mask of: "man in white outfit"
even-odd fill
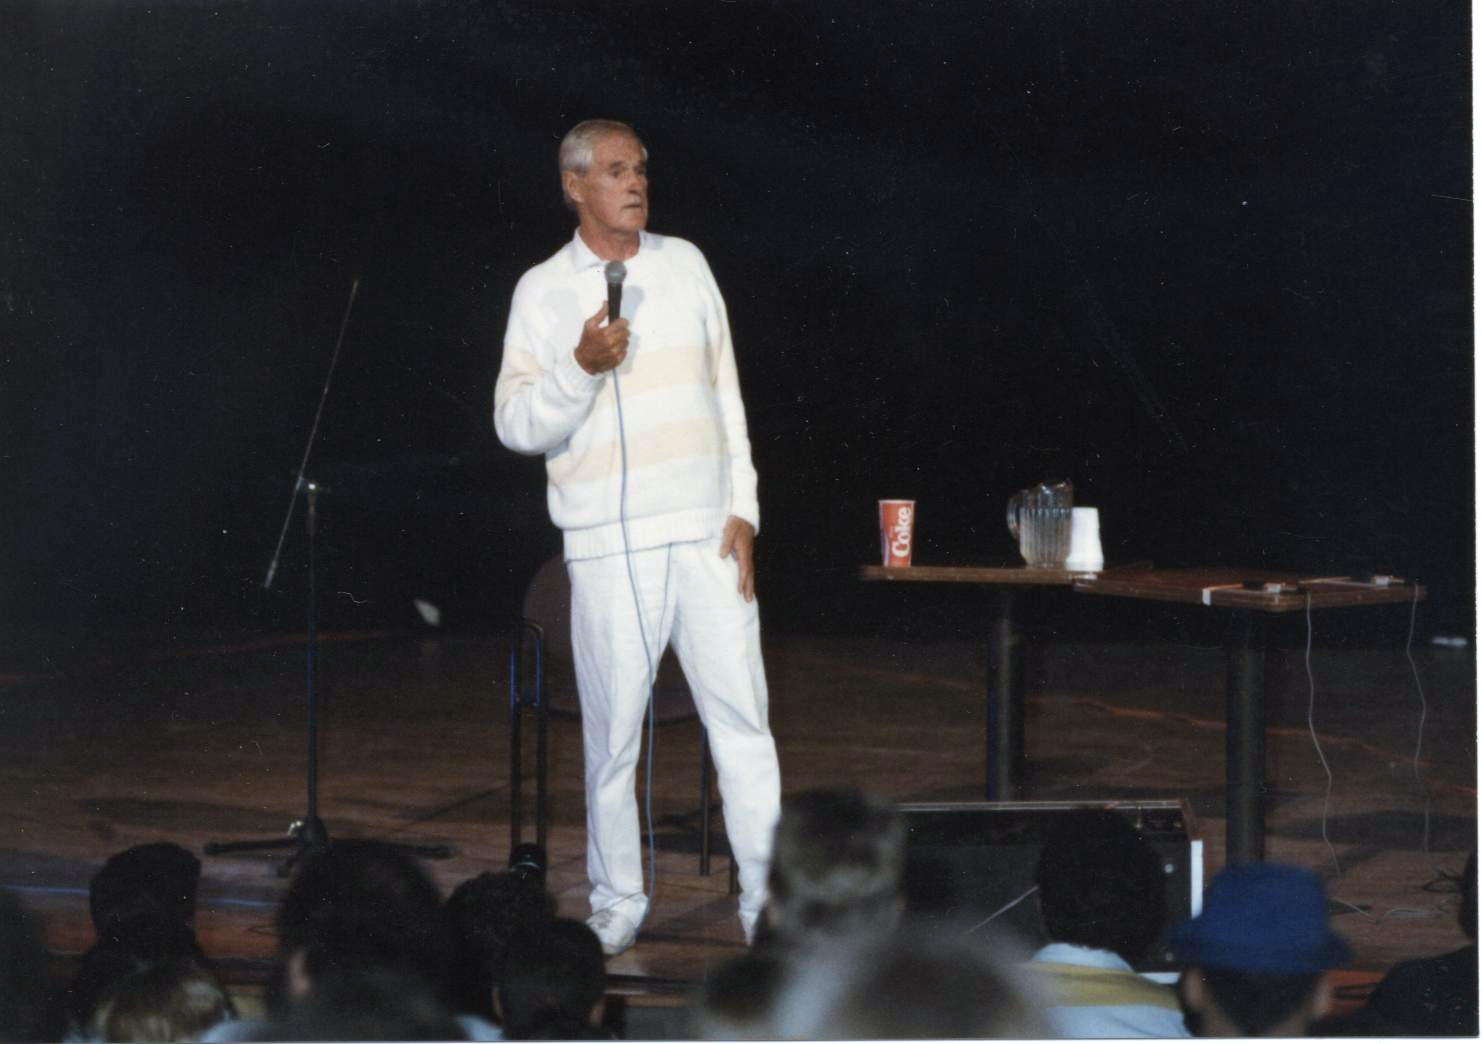
[[[546,458],[549,511],[562,533],[572,588],[572,637],[583,724],[592,916],[588,921],[610,956],[631,946],[647,909],[635,787],[642,728],[656,666],[671,641],[689,684],[715,760],[728,834],[742,890],[739,913],[748,942],[766,899],[766,877],[780,794],[778,762],[769,726],[753,568],[753,543],[759,524],[756,482],[724,301],[701,252],[686,240],[648,233],[647,152],[631,128],[611,120],[579,123],[562,141],[559,158],[563,193],[580,221],[571,241],[523,276],[514,293],[495,393],[494,424],[504,446]],[[620,317],[607,315],[605,266],[615,260],[627,267]]]

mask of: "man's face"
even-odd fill
[[[563,180],[567,194],[577,206],[581,220],[606,233],[634,233],[645,228],[648,216],[648,182],[642,145],[628,135],[610,134],[599,140],[593,150],[592,163],[585,173],[564,172]]]

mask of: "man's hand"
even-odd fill
[[[755,583],[753,553],[754,541],[754,529],[751,524],[735,516],[731,516],[725,524],[719,554],[723,558],[729,555],[734,556],[737,560],[739,571],[738,591],[748,603],[753,601],[755,596]]]
[[[597,375],[614,369],[625,360],[629,339],[629,321],[621,318],[605,326],[601,325],[608,312],[608,304],[604,301],[599,310],[584,322],[580,341],[575,350],[575,359],[587,374]]]

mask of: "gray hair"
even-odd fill
[[[767,912],[768,928],[784,939],[850,935],[857,931],[884,932],[893,927],[899,913],[904,870],[906,832],[904,820],[894,806],[880,797],[852,787],[816,788],[788,797],[783,803],[775,837],[769,884],[771,893]]]
[[[643,158],[647,160],[647,149],[631,126],[618,121],[605,119],[590,119],[577,124],[563,138],[559,147],[558,162],[560,172],[569,171],[580,174],[585,173],[591,166],[595,144],[608,135],[622,135],[637,141],[643,151]]]
[[[1020,949],[1009,940],[972,940],[917,925],[882,939],[858,939],[824,944],[799,953],[788,965],[789,972],[774,1001],[767,1026],[757,1035],[765,1039],[846,1040],[995,1038],[1042,1039],[1050,1035],[1042,1013],[1048,1003],[1040,988],[1020,967]]]

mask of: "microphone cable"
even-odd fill
[[[649,887],[646,896],[651,906],[657,887],[656,851],[652,803],[654,756],[656,729],[655,702],[656,666],[647,636],[644,611],[634,569],[627,514],[628,462],[625,425],[618,374],[616,368],[611,371],[620,449],[620,497],[619,512],[626,567],[648,670],[647,728],[648,738],[645,761],[645,817],[649,862]],[[666,604],[673,550],[666,548],[666,567],[662,601],[660,606],[661,618]]]

